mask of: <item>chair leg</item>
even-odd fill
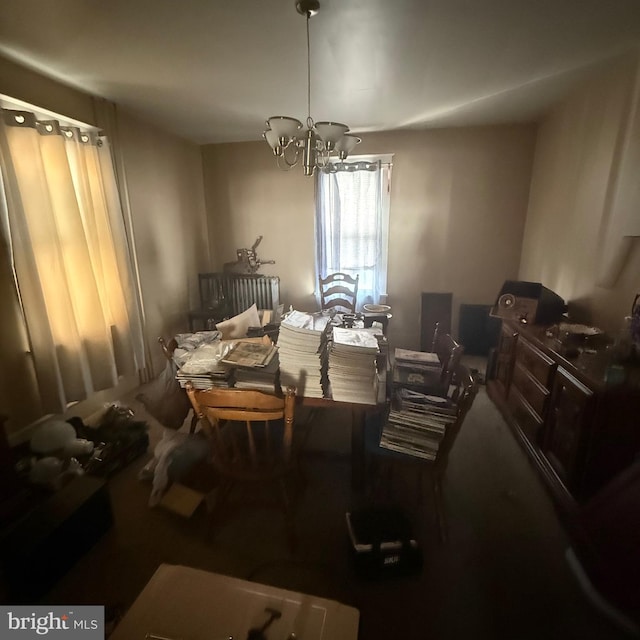
[[[389,498],[390,494],[390,486],[392,473],[391,468],[392,465],[377,459],[373,458],[367,462],[365,468],[365,496],[372,500],[384,500]]]
[[[192,417],[190,427],[190,431],[189,429],[190,434],[194,434],[196,430],[198,423],[198,417],[194,411]]]
[[[421,465],[417,465],[416,468],[417,492],[417,496],[418,504],[422,504],[424,501],[424,474],[423,469]]]
[[[284,477],[279,479],[281,499],[284,515],[287,545],[292,554],[297,549],[297,537],[294,512],[296,497],[292,498],[290,497],[286,482],[287,478]]]
[[[221,479],[219,485],[216,487],[206,495],[205,499],[208,515],[208,522],[206,532],[206,537],[208,538],[212,535],[216,521],[216,517],[222,510],[224,504],[227,500],[232,487],[232,482]]]
[[[286,485],[286,478],[279,478],[278,482],[280,487],[280,493],[283,510],[287,513],[291,508],[291,500],[288,489]]]
[[[448,535],[447,524],[442,497],[442,476],[439,474],[432,474],[432,484],[435,504],[437,521],[438,521],[439,534],[441,542],[444,543],[448,541]]]

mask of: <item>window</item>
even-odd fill
[[[2,239],[8,249],[43,412],[48,413],[62,412],[70,402],[86,399],[93,392],[115,386],[120,375],[135,372],[144,366],[142,334],[120,203],[108,141],[94,130],[62,125],[58,120],[41,120],[32,111],[0,109],[0,213]]]
[[[344,272],[354,276],[359,274],[358,308],[364,303],[377,303],[386,301],[388,232],[391,171],[391,156],[356,157],[349,162],[332,163],[329,170],[319,172],[317,179],[316,206],[316,276],[323,276],[335,272]]]

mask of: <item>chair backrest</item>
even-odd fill
[[[354,277],[346,273],[336,272],[325,277],[319,276],[320,305],[322,310],[334,310],[340,312],[355,313],[356,309],[359,275]]]
[[[268,276],[260,274],[250,274],[226,272],[198,273],[199,281],[200,303],[200,309],[216,309],[219,320],[228,315],[238,315],[255,303],[258,309],[276,310],[280,303],[280,278],[276,276]]]
[[[198,273],[199,283],[200,305],[201,309],[217,308],[222,307],[225,303],[225,298],[224,283],[222,274],[213,272],[211,273]]]
[[[432,347],[432,352],[436,353],[441,364],[440,383],[446,393],[451,382],[456,368],[459,364],[464,351],[464,347],[456,342],[450,334],[440,332],[439,323],[436,322]]]
[[[457,404],[456,418],[454,422],[447,426],[444,437],[439,446],[437,456],[435,462],[435,466],[444,469],[446,466],[449,454],[459,433],[465,418],[472,406],[478,391],[478,385],[471,372],[465,365],[459,364],[453,370],[452,385],[456,386],[451,399]]]
[[[252,390],[219,388],[196,390],[191,383],[187,383],[186,390],[196,414],[201,421],[201,426],[211,439],[213,463],[220,475],[240,481],[257,481],[270,479],[287,473],[292,463],[292,447],[294,422],[295,390],[289,387],[283,397]]]
[[[158,343],[160,344],[163,354],[168,361],[172,363],[174,362],[173,357],[174,350],[177,348],[177,342],[175,338],[173,338],[167,343],[163,337],[158,337]]]

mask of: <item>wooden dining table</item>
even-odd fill
[[[352,488],[357,491],[363,490],[365,485],[365,445],[364,434],[367,415],[377,412],[384,408],[385,403],[369,404],[334,400],[329,397],[318,398],[301,395],[296,395],[296,402],[298,406],[321,410],[330,409],[341,409],[349,411],[351,415],[351,451],[352,473]],[[176,343],[175,339],[166,345],[159,339],[168,358],[172,358]],[[251,341],[255,342],[270,341],[266,336],[261,338],[240,338],[235,341]],[[388,359],[378,363],[379,372],[381,367],[388,369]]]
[[[317,409],[342,409],[350,411],[351,415],[351,478],[352,488],[356,491],[362,491],[365,486],[365,473],[366,469],[365,450],[365,425],[367,416],[383,409],[386,404],[369,404],[339,401],[324,397],[320,398],[300,396],[296,396],[296,402],[299,406]]]

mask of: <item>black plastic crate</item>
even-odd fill
[[[420,573],[423,563],[421,550],[413,534],[411,522],[403,511],[394,507],[370,507],[347,512],[346,521],[353,561],[356,572],[364,578],[379,578]]]

